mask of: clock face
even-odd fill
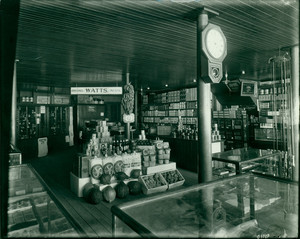
[[[208,52],[213,58],[218,59],[222,57],[224,53],[225,49],[225,40],[220,32],[216,29],[212,28],[207,32],[205,41]]]

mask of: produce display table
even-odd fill
[[[162,139],[167,142],[169,142],[171,151],[171,160],[175,162],[176,162],[177,167],[197,173],[197,161],[199,156],[198,153],[198,141],[189,139],[173,138],[169,136],[159,136]],[[212,154],[213,153],[220,152],[224,151],[224,140],[221,140],[217,141],[213,141],[211,145]],[[148,135],[146,136],[151,139],[154,139],[158,136]]]
[[[270,158],[276,156],[280,156],[280,152],[276,152],[271,150],[258,149],[254,148],[238,148],[240,149],[235,149],[227,151],[212,154],[212,160],[221,161],[221,162],[230,163],[235,165],[236,173],[237,174],[241,174],[243,170],[242,166],[245,165],[251,167],[251,163],[258,161],[260,161],[263,159]]]
[[[113,214],[113,237],[134,237],[138,236],[147,237],[155,237],[162,238],[166,237],[195,238],[238,237],[242,238],[279,237],[297,237],[298,233],[298,184],[251,174],[241,174],[233,177],[204,184],[200,184],[179,190],[165,193],[118,205],[113,206],[111,210]],[[243,198],[243,203],[239,202],[239,198]]]

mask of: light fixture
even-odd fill
[[[168,87],[168,84],[165,84],[165,87]]]
[[[196,79],[193,79],[193,82],[196,82]]]
[[[147,87],[147,90],[150,90],[150,87]]]
[[[245,73],[245,71],[243,69],[242,72],[243,76]]]

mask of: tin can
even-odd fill
[[[265,94],[269,94],[269,89],[265,89]]]
[[[264,89],[260,89],[260,94],[263,95],[264,93]]]

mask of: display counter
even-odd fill
[[[8,237],[39,237],[80,237],[80,234],[71,220],[63,210],[54,202],[50,196],[50,192],[44,182],[30,165],[22,164],[24,165],[10,166],[9,171],[9,186],[8,209]]]
[[[146,237],[154,237],[207,238],[228,237],[251,238],[298,237],[298,184],[280,180],[271,179],[261,176],[249,174],[243,174],[237,176],[204,184],[200,184],[179,190],[122,204],[122,205],[112,207],[113,219],[113,236],[118,237],[133,237],[137,236]]]
[[[180,168],[193,172],[197,173],[198,148],[198,141],[189,139],[173,138],[169,136],[160,136],[158,137],[164,140],[164,141],[169,142],[171,150],[171,157],[172,161],[176,162],[177,166]],[[212,142],[212,153],[221,152],[225,151],[224,150],[224,140],[218,140],[220,141],[216,141]],[[154,139],[157,137],[153,135],[152,136],[148,136],[146,137],[150,139]]]
[[[263,159],[275,157],[279,156],[282,154],[278,151],[268,150],[252,148],[238,148],[240,149],[235,149],[223,152],[215,153],[212,154],[212,160],[233,164],[235,165],[236,174],[240,174],[241,173],[245,170],[250,169],[255,167],[255,163],[261,161],[261,163]]]

